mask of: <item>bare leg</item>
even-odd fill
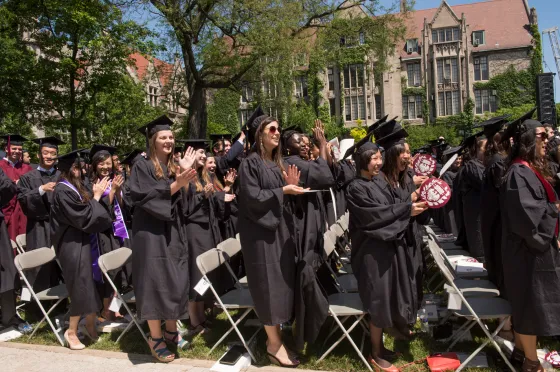
[[[264,326],[264,328],[268,338],[267,343],[267,352],[276,358],[281,364],[288,365],[298,365],[299,362],[292,360],[289,355],[287,350],[283,344],[281,334],[280,325],[274,326]],[[268,357],[272,360],[275,360],[271,357]]]
[[[159,342],[159,340],[163,338],[162,334],[161,325],[161,320],[147,320],[150,332],[150,336],[149,341],[150,347],[156,351],[167,347],[166,342],[160,342],[156,349],[154,349],[155,345]],[[170,353],[165,359],[170,361],[174,360],[175,356]]]
[[[70,349],[82,349],[85,347],[81,342],[77,336],[79,322],[80,320],[80,316],[71,316],[69,320],[69,328],[65,333],[64,337],[68,343]]]
[[[371,321],[369,324],[371,338],[372,348],[372,357],[379,366],[383,368],[388,368],[392,366],[392,364],[383,358],[383,352],[385,349],[383,343],[383,329],[376,327]]]
[[[196,327],[200,325],[206,321],[206,318],[204,310],[204,302],[202,301],[189,301],[188,306],[188,307],[190,322],[193,327]]]
[[[521,349],[524,351],[526,359],[528,359],[531,361],[538,361],[536,345],[537,345],[537,337],[534,335],[525,335],[515,332],[515,340],[520,342],[522,347]]]
[[[91,337],[96,338],[98,337],[98,335],[96,327],[96,313],[91,313],[86,316],[86,328],[88,332]]]

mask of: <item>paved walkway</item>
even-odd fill
[[[168,364],[154,363],[152,356],[117,352],[90,350],[73,351],[62,347],[12,343],[0,343],[0,371],[5,372],[115,372],[137,371],[187,372],[208,372],[215,362],[206,360],[178,359]],[[245,370],[251,372],[285,372],[286,369],[268,366],[261,368],[252,366]],[[302,370],[298,372],[314,372]]]

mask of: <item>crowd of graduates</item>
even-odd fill
[[[282,128],[277,120],[256,109],[238,136],[211,135],[212,141],[175,139],[171,120],[164,115],[139,129],[146,138],[146,148],[133,151],[120,160],[116,148],[99,144],[62,155],[57,153],[61,141],[54,137],[39,138],[39,166],[35,169],[23,161],[23,136],[6,135],[5,158],[0,161],[0,201],[3,217],[0,227],[0,285],[2,324],[28,332],[29,326],[16,314],[15,305],[20,288],[11,241],[25,233],[27,251],[53,246],[58,258],[32,274],[31,281],[35,292],[64,282],[69,293],[68,328],[63,336],[71,350],[84,349],[79,332],[94,340],[98,338],[96,323],[100,320],[125,321],[122,315],[109,309],[114,294],[97,265],[99,256],[124,246],[132,249],[132,259],[120,272],[111,274],[119,289],[134,287],[137,317],[148,322],[151,353],[162,363],[176,358],[168,347],[188,348],[190,336],[211,331],[212,292],[200,294],[195,288],[202,278],[195,259],[228,238],[239,238],[243,256],[230,263],[238,277],[247,276],[248,288],[267,336],[267,354],[272,363],[290,368],[299,365],[298,353],[306,342],[314,342],[328,314],[327,294],[335,292],[333,279],[323,266],[332,264],[324,254],[323,234],[348,210],[352,271],[357,280],[359,296],[368,315],[372,347],[367,360],[379,370],[397,371],[391,363],[397,354],[383,345],[383,331],[388,329],[409,338],[422,302],[425,262],[422,251],[424,227],[431,221],[457,238],[457,243],[486,266],[490,277],[514,308],[510,327],[517,345],[511,358],[528,372],[542,369],[536,357],[536,336],[560,335],[560,254],[558,250],[558,164],[560,140],[543,124],[530,118],[533,112],[508,124],[507,117],[494,118],[479,125],[483,130],[465,139],[460,146],[450,148],[442,137],[416,151],[432,155],[439,163],[435,177],[445,162],[450,166],[441,178],[453,188],[452,200],[442,208],[430,209],[417,190],[428,177],[415,175],[412,166],[414,156],[406,140],[408,134],[396,119],[383,118],[369,127],[366,136],[337,159],[320,121],[316,121],[311,135],[296,127]],[[216,271],[209,276],[221,294],[234,286],[228,274]],[[281,325],[295,323],[295,350],[288,349],[282,339]],[[177,320],[188,319],[188,332],[177,329]]]

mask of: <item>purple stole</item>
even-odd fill
[[[92,263],[92,268],[93,278],[95,282],[99,283],[103,283],[103,276],[98,264],[98,260],[100,256],[100,252],[98,238],[97,234],[90,234],[90,252]],[[61,180],[59,182],[74,190],[82,201],[82,197],[76,188],[70,183],[66,180]]]
[[[119,238],[121,245],[124,241],[124,239],[129,239],[129,235],[123,218],[122,211],[117,199],[115,197],[114,202],[114,208],[115,220],[113,223],[113,231],[115,236]],[[110,193],[112,182],[110,182],[107,188],[104,192],[102,196],[105,197]],[[122,198],[122,191],[121,196]]]

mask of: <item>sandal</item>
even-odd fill
[[[400,370],[392,364],[389,367],[385,368],[382,367],[376,363],[374,358],[370,355],[368,358],[368,362],[373,366],[375,371],[397,372],[401,371]]]
[[[154,338],[150,337],[149,340],[155,342],[153,346],[150,345],[150,350],[155,359],[163,363],[168,363],[172,362],[175,358],[174,354],[170,352],[165,343],[165,338]],[[158,348],[158,346],[163,343],[164,347]]]
[[[544,368],[541,365],[539,360],[535,361],[530,360],[526,358],[525,357],[521,371],[524,372],[544,372]]]
[[[193,337],[199,334],[208,334],[211,330],[209,322],[206,320],[196,326],[192,326],[188,329],[188,333],[187,333],[189,337]]]
[[[514,347],[512,353],[510,357],[510,363],[515,367],[519,369],[521,369],[524,362],[525,358],[524,352],[520,349],[516,347]]]
[[[287,364],[283,364],[276,356],[272,354],[267,351],[267,354],[269,359],[271,363],[276,365],[280,367],[287,368],[296,368],[299,366],[300,362],[298,360],[297,363],[288,365]]]
[[[179,349],[184,350],[190,345],[189,342],[182,338],[182,337],[179,339],[180,336],[178,331],[173,332],[165,330],[165,335],[166,333],[165,339],[166,341],[171,342],[179,348]],[[167,335],[171,335],[173,337],[169,338],[168,339]]]

